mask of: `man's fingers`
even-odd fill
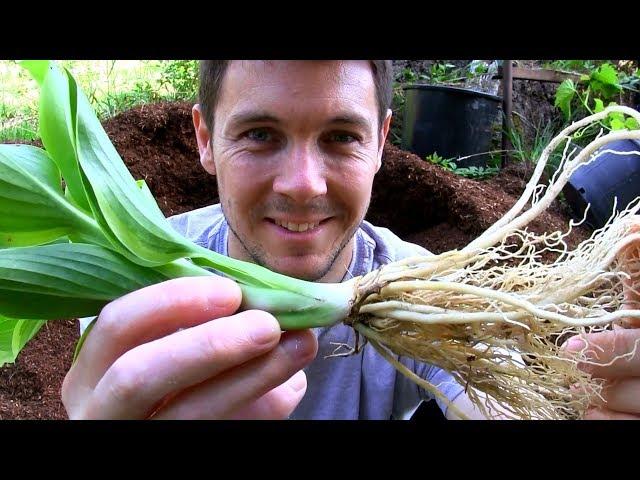
[[[100,314],[93,329],[83,345],[77,365],[83,365],[82,356],[88,357],[91,371],[82,372],[84,383],[94,386],[113,362],[127,351],[143,343],[160,338],[176,331],[181,328],[188,328],[216,318],[232,315],[239,307],[241,300],[241,291],[236,283],[222,276],[180,278],[147,287],[124,296],[107,305]]]
[[[253,402],[286,381],[310,362],[317,353],[317,339],[311,330],[285,332],[279,345],[268,353],[220,375],[192,389],[188,389],[161,408],[153,418],[160,419],[212,419],[227,418],[240,408]]]
[[[623,279],[625,303],[624,309],[640,310],[640,240],[636,240],[625,248],[619,255],[619,259],[622,268],[628,277]],[[636,328],[640,327],[640,318],[634,317],[627,317],[622,323],[629,328]],[[640,234],[640,221],[636,220],[631,230],[630,234]]]
[[[640,377],[631,377],[623,379],[613,380],[607,383],[604,388],[602,394],[605,401],[604,406],[610,410],[640,415],[640,397],[637,392],[640,392]]]
[[[626,413],[619,412],[611,410],[604,408],[599,407],[589,410],[586,414],[583,420],[639,420],[640,417],[637,415]]]
[[[201,383],[267,352],[276,346],[280,337],[280,328],[276,319],[270,314],[260,311],[248,311],[205,323],[141,345],[125,353],[110,367],[94,389],[84,413],[89,418],[145,418],[166,396]]]
[[[230,419],[237,420],[273,420],[286,419],[295,409],[303,397],[306,391],[307,385],[306,375],[302,369],[283,384],[275,388],[264,395],[257,400],[237,410],[231,414]]]
[[[613,378],[633,376],[640,376],[640,329],[615,329],[615,330],[586,335],[587,342],[581,337],[576,336],[569,339],[565,349],[570,352],[584,352],[588,361],[580,363],[580,367],[595,377],[602,378]]]

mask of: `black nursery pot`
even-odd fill
[[[404,86],[405,98],[402,139],[402,148],[416,154],[422,158],[435,153],[444,158],[454,158],[487,152],[490,146],[492,134],[492,126],[501,104],[501,97],[467,89],[453,87],[415,84]],[[475,166],[486,166],[489,155],[479,155],[460,161],[457,165],[462,167]]]
[[[630,202],[640,195],[640,154],[626,154],[604,153],[594,161],[577,169],[572,175],[563,190],[566,199],[576,217],[582,218],[587,204],[591,204],[586,220],[592,228],[601,228],[613,214],[614,200],[617,196],[617,211],[625,209]],[[612,150],[622,152],[640,151],[640,140],[621,140],[608,143],[599,150]]]

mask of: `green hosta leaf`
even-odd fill
[[[90,211],[113,249],[127,256],[130,260],[143,265],[160,265],[189,254],[191,244],[173,230],[165,219],[152,196],[146,195],[139,189],[109,139],[92,109],[88,100],[69,73],[60,69],[54,62],[27,62],[26,66],[41,84],[40,118],[43,142],[60,169],[68,187],[65,193],[75,203]],[[80,235],[83,241],[93,239]]]
[[[150,202],[154,202],[155,204],[155,199],[145,180],[143,179],[139,179],[141,180],[136,180],[136,184],[143,194]]]
[[[71,117],[76,119],[77,123],[73,140],[82,172],[88,181],[87,196],[93,207],[94,216],[114,246],[120,245],[125,248],[118,250],[134,262],[148,266],[161,265],[186,256],[193,252],[193,244],[175,232],[165,218],[152,196],[147,195],[139,188],[114,147],[92,109],[87,98],[77,86],[72,76],[66,72],[68,88],[60,84],[55,92],[55,97],[59,102],[69,104]],[[44,109],[56,108],[45,101],[50,97],[44,97]]]
[[[89,231],[96,227],[94,221],[68,202],[62,191],[60,172],[55,164],[45,151],[39,148],[27,145],[0,145],[0,248],[42,244],[69,234],[75,229],[85,229]]]
[[[91,211],[86,194],[85,187],[78,164],[75,146],[75,120],[74,105],[76,96],[70,92],[65,95],[60,95],[60,92],[69,89],[69,83],[64,73],[51,61],[31,61],[22,63],[30,72],[40,85],[41,91],[39,113],[39,130],[44,147],[56,163],[63,175],[72,201],[82,209],[87,212]],[[68,100],[74,99],[73,103]]]
[[[0,315],[0,368],[6,363],[13,363],[22,349],[35,335],[46,322],[45,320],[36,320],[14,319]]]
[[[571,79],[565,79],[559,86],[556,92],[555,101],[554,105],[560,109],[564,115],[565,119],[569,119],[571,116],[571,102],[574,97],[576,92],[574,84]]]
[[[28,70],[31,75],[36,81],[40,86],[43,82],[48,69],[50,61],[46,60],[22,60],[17,63]]]
[[[62,172],[66,185],[64,197],[72,204],[82,203],[89,208],[95,220],[95,231],[87,235],[87,232],[77,232],[73,237],[75,241],[101,244],[125,254],[129,252],[105,225],[90,184],[81,170],[78,161],[76,146],[77,100],[78,94],[75,82],[69,82],[66,72],[61,71],[53,61],[29,61],[22,63],[40,84],[41,90],[40,107],[41,129],[45,146],[54,152],[54,159]]]
[[[103,247],[85,244],[60,243],[49,245],[0,250],[0,314],[15,318],[45,319],[82,317],[96,315],[106,303],[134,290],[172,278],[169,274],[154,269],[142,267]]]
[[[15,232],[10,233],[4,232],[0,232],[0,249],[15,247],[31,246],[48,244],[53,243],[62,238],[67,238],[67,229],[50,229],[48,230],[42,230],[35,232]]]

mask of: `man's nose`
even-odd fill
[[[321,154],[315,146],[306,143],[292,146],[290,150],[284,153],[284,157],[274,181],[273,188],[275,192],[289,197],[298,203],[305,203],[318,196],[326,194],[327,190],[324,161]]]

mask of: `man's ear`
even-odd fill
[[[391,121],[392,117],[392,110],[388,109],[385,119],[381,127],[380,136],[379,150],[377,159],[376,172],[380,169],[382,161],[382,156],[384,147],[390,128]]]
[[[201,164],[206,171],[212,175],[216,174],[215,164],[213,158],[211,135],[205,121],[203,113],[200,104],[195,104],[192,109],[192,116],[199,152]]]

